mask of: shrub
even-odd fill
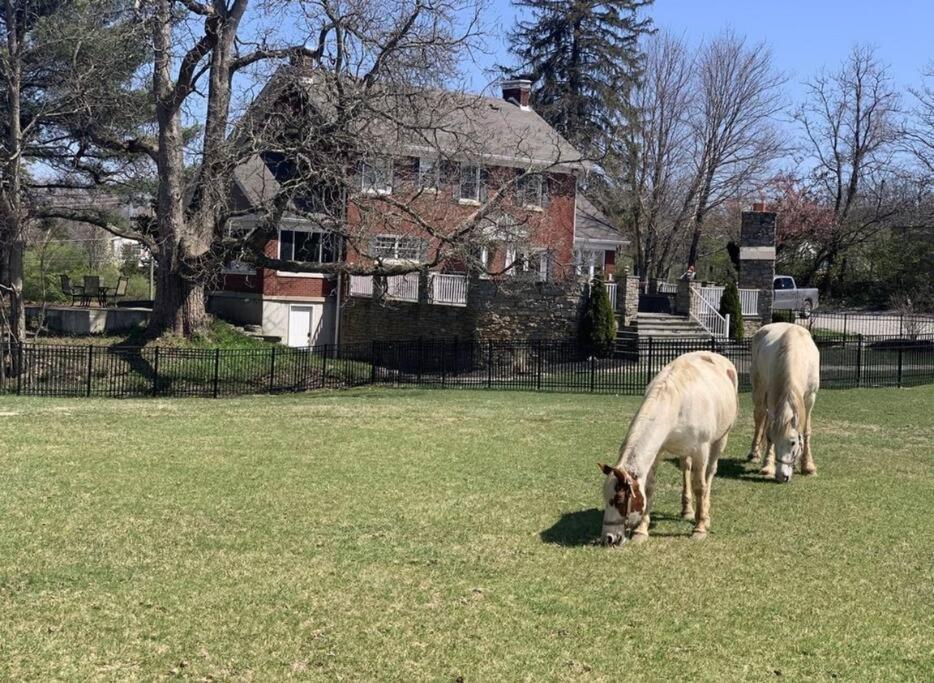
[[[720,301],[719,309],[719,313],[724,316],[728,313],[730,317],[729,324],[729,338],[736,340],[742,340],[744,336],[742,309],[738,289],[735,281],[730,280],[726,285]]]
[[[601,277],[595,277],[591,285],[587,302],[582,320],[582,337],[585,344],[593,354],[602,357],[611,355],[614,348],[616,336],[616,320],[611,305],[608,293]]]
[[[772,316],[771,323],[780,322],[795,323],[795,312],[791,310],[776,310],[772,312]]]

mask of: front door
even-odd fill
[[[305,347],[311,345],[311,336],[313,329],[313,307],[309,306],[291,306],[289,313],[288,344],[291,347]]]

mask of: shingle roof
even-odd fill
[[[576,210],[575,240],[586,242],[610,242],[618,244],[627,244],[628,242],[609,218],[593,205],[591,201],[578,192]]]

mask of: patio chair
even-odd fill
[[[84,291],[82,287],[71,283],[70,278],[67,274],[61,274],[60,277],[61,287],[62,293],[66,296],[70,296],[72,305],[74,305],[77,300],[83,300],[84,296]]]
[[[100,280],[99,276],[88,276],[84,276],[83,297],[83,304],[86,306],[90,306],[92,298],[99,299],[100,293]]]
[[[101,287],[101,297],[102,305],[107,305],[108,301],[111,305],[116,305],[118,300],[126,295],[128,283],[128,279],[124,277],[119,277],[117,283],[116,287],[112,288]]]

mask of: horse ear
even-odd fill
[[[615,472],[613,468],[607,464],[597,463],[597,467],[603,472],[603,474],[608,476],[610,473]]]
[[[615,474],[621,485],[627,488],[631,488],[632,479],[630,475],[622,469],[616,468],[612,468],[612,470]]]

